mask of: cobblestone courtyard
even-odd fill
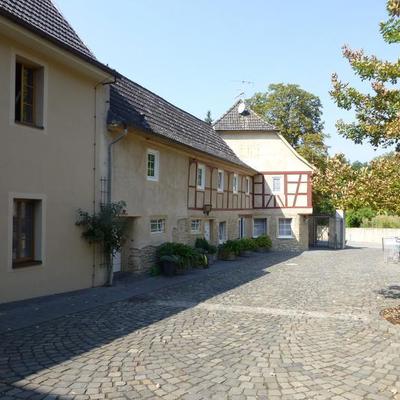
[[[240,399],[398,399],[400,391],[400,328],[379,319],[378,313],[384,307],[400,303],[400,266],[384,264],[381,251],[373,249],[350,249],[341,251],[311,251],[298,256],[264,254],[231,263],[227,262],[221,268],[204,271],[193,279],[177,285],[63,317],[55,320],[1,334],[0,351],[0,398],[4,400],[25,398],[68,399]]]

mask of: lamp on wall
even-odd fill
[[[203,214],[207,216],[209,215],[212,210],[212,205],[210,204],[204,204],[203,207]]]

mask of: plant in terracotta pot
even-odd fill
[[[257,249],[257,245],[255,241],[253,239],[249,238],[243,238],[238,241],[239,242],[240,250],[239,255],[247,257],[247,256],[251,256],[252,252],[256,250]]]
[[[267,235],[263,235],[254,239],[255,243],[256,243],[257,249],[255,249],[259,252],[267,252],[271,250],[272,244],[271,238]]]
[[[240,246],[238,241],[230,240],[228,240],[228,241],[222,244],[218,247],[218,255],[220,259],[227,261],[231,261],[235,260],[240,251]]]

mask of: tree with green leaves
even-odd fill
[[[113,257],[121,248],[125,237],[127,226],[127,219],[124,217],[126,204],[122,201],[108,204],[103,205],[97,213],[91,213],[79,209],[76,225],[83,227],[82,237],[87,240],[90,244],[100,244],[106,261],[107,273],[107,285],[111,287],[113,280],[113,267],[112,263]]]
[[[251,98],[247,100],[253,110],[281,131],[280,132],[293,147],[305,158],[311,163],[317,167],[322,167],[327,156],[327,148],[324,141],[327,136],[323,133],[324,124],[322,120],[322,105],[320,99],[316,96],[302,89],[299,85],[278,83],[269,85],[267,91],[254,94]]]
[[[343,46],[343,55],[349,62],[356,75],[363,81],[370,82],[371,92],[365,94],[346,83],[341,82],[336,74],[331,75],[333,88],[330,93],[337,105],[346,110],[354,110],[356,122],[346,123],[342,120],[338,121],[336,126],[340,134],[356,143],[368,142],[375,147],[396,145],[396,149],[400,152],[400,91],[396,86],[400,78],[400,58],[392,62],[380,59],[374,55],[365,55],[363,50],[351,50],[348,46]],[[389,44],[400,43],[400,0],[387,0],[388,21],[380,23],[380,31],[385,41]]]
[[[213,120],[211,116],[211,112],[209,109],[206,114],[206,116],[204,121],[209,124],[211,125],[213,122]]]

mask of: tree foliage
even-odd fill
[[[324,163],[327,153],[327,149],[324,141],[326,136],[323,132],[324,125],[322,121],[322,105],[320,99],[316,96],[304,90],[295,84],[287,84],[279,83],[269,85],[267,91],[263,93],[260,92],[253,95],[248,101],[252,109],[281,131],[280,132],[293,147],[305,158],[315,166],[319,166]]]
[[[112,283],[112,259],[116,252],[120,250],[124,240],[127,227],[127,221],[124,217],[126,204],[122,201],[120,202],[103,205],[97,213],[91,213],[79,209],[76,225],[83,227],[82,237],[92,244],[99,244],[102,248],[107,264],[109,285]]]
[[[341,119],[336,124],[339,133],[357,143],[362,143],[366,141],[376,147],[381,146],[386,147],[392,145],[396,145],[397,150],[400,151],[400,90],[395,87],[400,78],[400,59],[393,62],[382,60],[374,55],[365,55],[363,50],[351,50],[348,46],[343,46],[343,55],[349,62],[356,75],[360,77],[362,81],[370,81],[371,93],[364,94],[347,83],[341,82],[336,74],[332,74],[332,83],[333,87],[330,93],[337,105],[341,108],[355,111],[356,122],[346,123]],[[380,31],[385,41],[390,44],[395,43],[400,43],[400,0],[388,0],[387,7],[389,17],[388,21],[380,23]]]
[[[349,210],[359,210],[363,208],[369,208],[374,212],[380,214],[393,214],[400,215],[400,154],[396,153],[388,153],[387,155],[378,157],[370,162],[367,166],[356,169],[346,160],[343,154],[336,155],[328,159],[325,168],[316,172],[313,178],[314,200],[317,205],[327,208],[331,207],[331,209],[337,208]]]

